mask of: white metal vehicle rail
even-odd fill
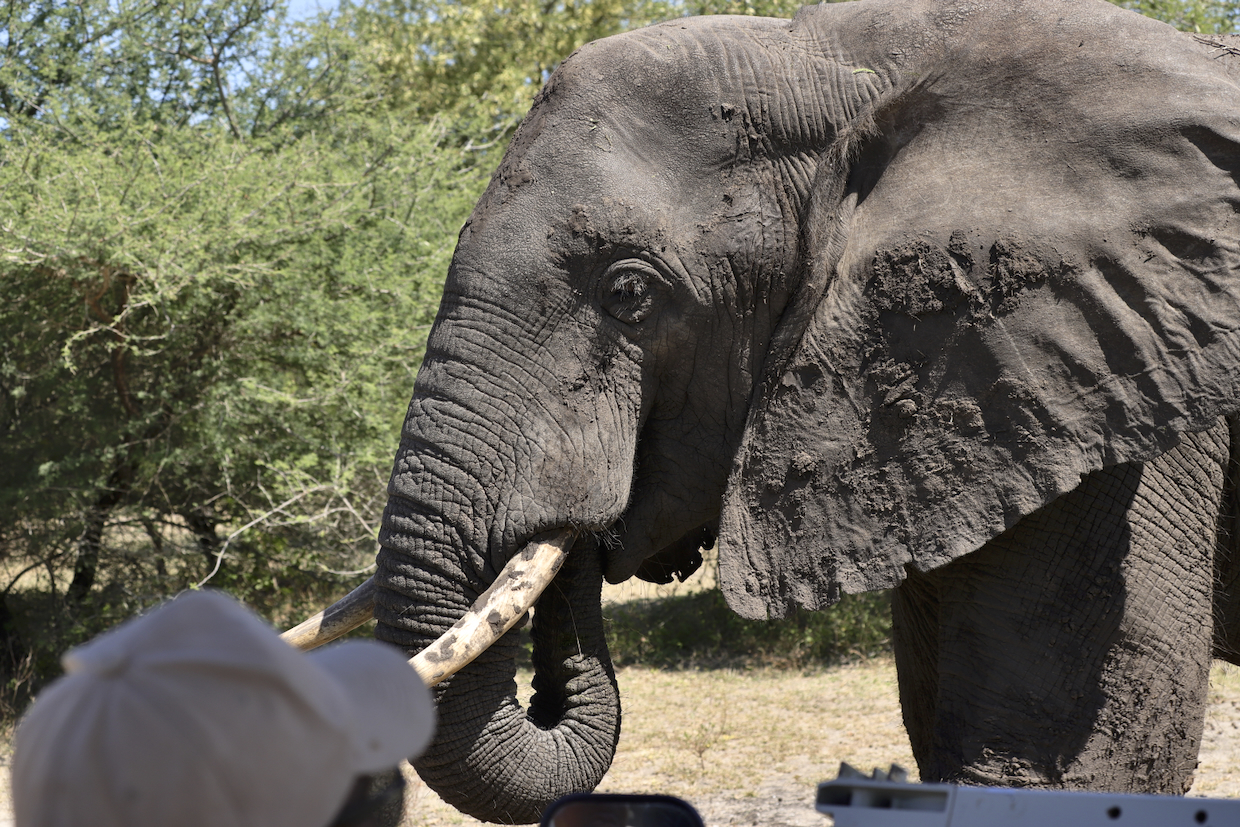
[[[844,763],[837,779],[819,784],[815,809],[832,816],[837,827],[1240,827],[1240,800],[1068,791],[1057,791],[908,783],[906,772],[894,765],[886,775],[877,769],[868,777]]]

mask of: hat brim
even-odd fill
[[[359,775],[380,772],[393,768],[402,760],[418,756],[431,739],[435,726],[435,711],[430,692],[401,652],[389,645],[375,641],[349,640],[322,648],[308,654],[309,659],[338,685],[352,709],[351,735],[354,745],[354,769]]]

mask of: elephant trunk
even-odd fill
[[[535,695],[526,711],[516,698],[517,632],[513,629],[469,665],[437,687],[438,727],[434,742],[414,764],[423,780],[447,802],[478,819],[504,823],[536,823],[547,805],[564,794],[593,790],[609,767],[619,738],[620,715],[618,690],[604,638],[600,603],[602,575],[598,549],[591,540],[582,540],[573,548],[559,573],[535,605],[532,629]],[[414,542],[412,555],[390,551],[396,540],[381,551],[376,610],[378,638],[400,645],[412,654],[422,650],[449,629],[468,608],[471,595],[482,589],[464,566],[453,566],[440,548]]]
[[[499,264],[462,262],[459,248],[436,324],[429,338],[393,467],[375,576],[377,637],[417,655],[450,630],[528,545],[567,529],[598,530],[615,522],[628,501],[639,414],[636,398],[600,406],[601,389],[590,383],[597,361],[585,347],[579,364],[567,375],[548,368],[531,355],[541,351],[574,352],[565,342],[529,344],[522,331],[511,329],[513,298],[506,294],[459,299]],[[518,637],[511,630],[469,664],[437,685],[438,733],[428,750],[414,763],[422,777],[446,802],[479,819],[507,823],[537,822],[546,806],[564,794],[593,790],[609,767],[619,736],[619,696],[603,636],[600,599],[602,581],[600,551],[592,540],[578,540],[534,607],[535,696],[527,711],[518,703],[515,678]],[[557,396],[566,375],[575,377],[568,403]]]

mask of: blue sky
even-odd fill
[[[289,0],[288,5],[290,19],[300,20],[314,15],[317,11],[334,8],[337,4],[336,0]]]

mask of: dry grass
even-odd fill
[[[618,670],[624,718],[623,733],[613,765],[599,791],[672,794],[687,799],[701,811],[708,825],[761,825],[765,827],[824,827],[830,822],[811,808],[816,783],[834,777],[842,760],[864,770],[899,762],[917,776],[899,712],[894,665],[889,656],[817,671],[751,670],[659,670],[631,666]],[[1240,669],[1218,664],[1212,676],[1210,704],[1194,795],[1240,798]],[[479,825],[443,803],[406,767],[410,785],[406,825]],[[655,586],[634,581],[605,589],[605,603],[691,594],[714,585],[714,566],[709,564],[687,583]],[[0,781],[0,827],[11,827],[7,770]],[[11,733],[0,733],[0,766],[8,768]],[[529,673],[518,679],[528,688]]]
[[[1240,668],[1216,661],[1211,677],[1209,705],[1199,758],[1199,765],[1191,795],[1226,798],[1240,798]]]
[[[662,671],[630,666],[618,671],[624,719],[622,735],[615,760],[599,791],[680,795],[695,804],[711,824],[745,824],[751,816],[763,824],[800,823],[793,820],[772,821],[773,810],[807,814],[811,825],[826,824],[810,805],[817,782],[834,777],[842,759],[866,768],[896,762],[912,768],[912,758],[900,719],[893,666],[887,658],[808,673],[776,671]],[[469,825],[479,823],[446,806],[413,775],[408,825]]]
[[[765,827],[826,827],[828,820],[813,810],[812,801],[817,782],[835,777],[840,760],[866,770],[896,762],[916,773],[899,712],[894,665],[889,657],[805,674],[774,671],[660,671],[631,667],[618,672],[624,708],[624,727],[616,758],[599,791],[613,792],[656,792],[684,797],[701,811],[708,825],[761,825]],[[1200,765],[1192,795],[1240,798],[1240,669],[1220,664],[1215,666]],[[473,825],[479,823],[446,806],[411,773],[410,814],[404,825]]]
[[[612,770],[604,780],[604,788],[612,791],[663,792],[695,800],[737,794],[752,798],[756,785],[778,776],[803,785],[807,796],[817,782],[834,776],[841,759],[865,766],[895,762],[911,767],[912,760],[899,716],[893,667],[884,659],[806,674],[762,670],[749,672],[659,672],[638,668],[624,669],[619,676],[625,709],[625,729]]]
[[[894,665],[888,657],[811,673],[768,671],[661,671],[631,667],[618,672],[624,706],[624,729],[616,759],[599,790],[614,792],[655,792],[682,796],[700,809],[709,825],[761,825],[765,827],[826,827],[828,821],[813,810],[811,802],[816,783],[835,776],[840,760],[865,769],[894,762],[914,768],[898,710]],[[1240,669],[1217,664],[1213,673],[1209,711],[1194,795],[1240,798]],[[444,804],[410,772],[409,815],[404,825],[478,825]],[[7,770],[0,784],[0,827],[11,827]],[[0,765],[7,769],[10,753],[9,737],[0,738]]]

